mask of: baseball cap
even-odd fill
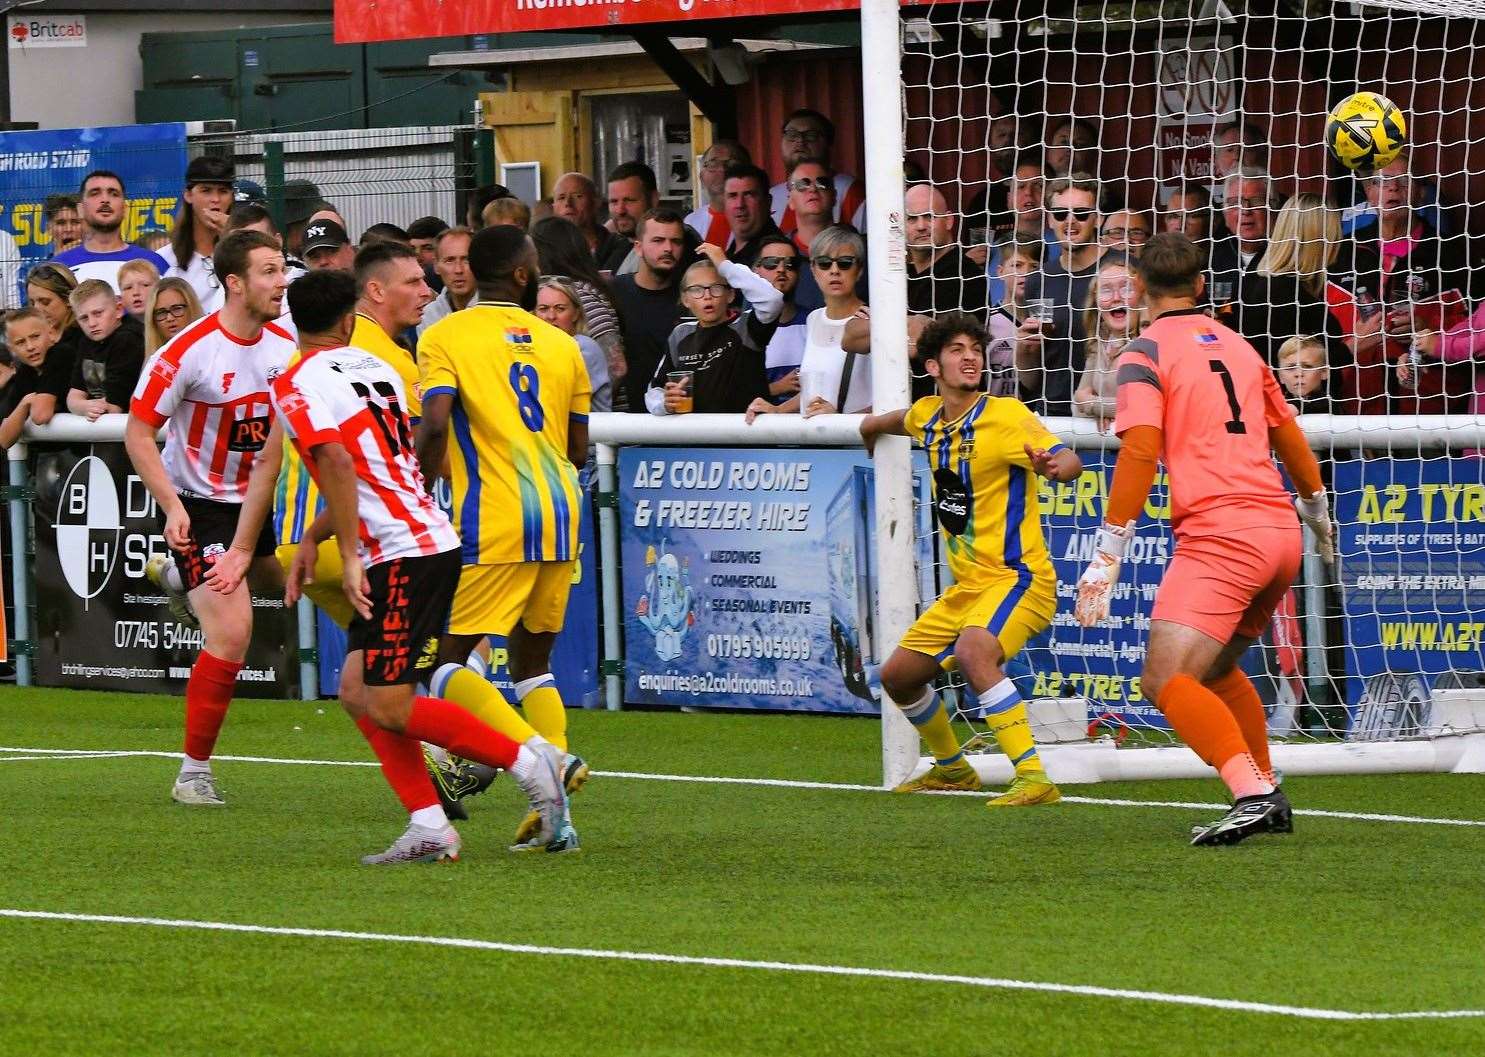
[[[235,181],[234,196],[234,201],[238,203],[252,202],[267,203],[267,196],[261,184],[255,181],[247,179],[239,179]]]
[[[231,159],[213,155],[204,155],[191,160],[187,167],[184,182],[187,187],[198,184],[218,184],[233,185],[235,178],[235,166]]]
[[[317,249],[337,249],[348,244],[350,240],[344,228],[333,220],[323,219],[316,221],[305,229],[302,251],[306,256]]]

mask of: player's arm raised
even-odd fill
[[[863,443],[868,454],[873,454],[877,438],[884,435],[909,436],[905,423],[910,409],[899,410],[864,416],[860,428]]]
[[[233,540],[227,551],[216,559],[204,581],[211,589],[223,594],[229,594],[236,590],[252,564],[256,543],[266,519],[271,511],[274,492],[282,464],[283,426],[276,416],[265,445],[256,456]]]

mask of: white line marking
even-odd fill
[[[642,772],[594,770],[593,775],[601,778],[701,784],[733,785],[811,790],[883,793],[885,789],[874,785],[762,778],[663,774]],[[1485,819],[1466,819],[1294,808],[1294,814],[1299,816],[1358,821],[1479,828],[1485,828]],[[37,754],[33,757],[0,757],[0,763],[9,758],[93,758],[138,757],[180,759],[181,753],[149,750],[94,750],[12,747],[0,746],[0,753]],[[1074,796],[1062,797],[1064,803],[1100,806],[1203,811],[1226,811],[1231,805],[1215,802],[1146,801],[1133,799]],[[282,765],[374,768],[380,766],[374,761],[358,761],[226,755],[213,756],[218,761]],[[985,797],[990,791],[937,791],[926,795],[956,797]]]
[[[683,955],[652,952],[514,944],[469,938],[270,926],[184,919],[70,913],[0,908],[0,918],[140,926],[294,937],[439,946],[541,956],[590,959],[963,985],[991,989],[1029,991],[1137,1001],[1333,1021],[1485,1018],[1485,1010],[1431,1010],[1388,1012],[1355,1011],[1263,1003],[1190,994],[866,967]]]
[[[37,761],[55,762],[64,760],[126,757],[131,753],[119,751],[115,752],[77,753],[64,756],[52,755],[0,755],[0,762]]]

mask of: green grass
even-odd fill
[[[196,812],[169,803],[170,760],[120,758],[0,763],[8,848],[0,874],[0,907],[475,938],[505,942],[899,969],[1153,990],[1334,1009],[1383,1011],[1485,1007],[1479,880],[1485,829],[1299,818],[1297,834],[1218,850],[1187,849],[1183,837],[1201,812],[1078,805],[990,815],[979,800],[596,778],[574,806],[585,849],[570,857],[511,856],[504,849],[521,808],[508,781],[473,803],[461,863],[446,867],[360,868],[357,857],[392,840],[404,819],[374,769],[218,763],[228,809]],[[216,1054],[783,1054],[1370,1055],[1481,1051],[1485,1020],[1326,1023],[1253,1013],[932,983],[619,962],[315,938],[213,933],[125,925],[0,919],[0,1052]],[[820,718],[574,713],[574,741],[598,769],[875,783],[879,746],[873,722]],[[178,702],[159,697],[0,690],[0,743],[29,747],[172,750],[179,746]],[[1463,818],[1485,817],[1485,777],[1405,776],[1292,780],[1287,787],[1297,806]],[[225,754],[365,759],[359,736],[333,705],[245,702],[235,707],[218,749]],[[1145,800],[1217,801],[1215,781],[1105,785],[1077,792]]]

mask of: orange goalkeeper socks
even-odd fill
[[[1260,699],[1248,676],[1235,665],[1227,674],[1205,683],[1208,689],[1220,697],[1240,729],[1249,752],[1260,771],[1271,779],[1272,771],[1267,730],[1267,717]]]
[[[1192,676],[1181,674],[1171,679],[1158,695],[1157,704],[1176,732],[1205,762],[1216,768],[1235,798],[1272,792],[1273,786],[1265,780],[1259,771],[1237,722],[1221,699]]]

